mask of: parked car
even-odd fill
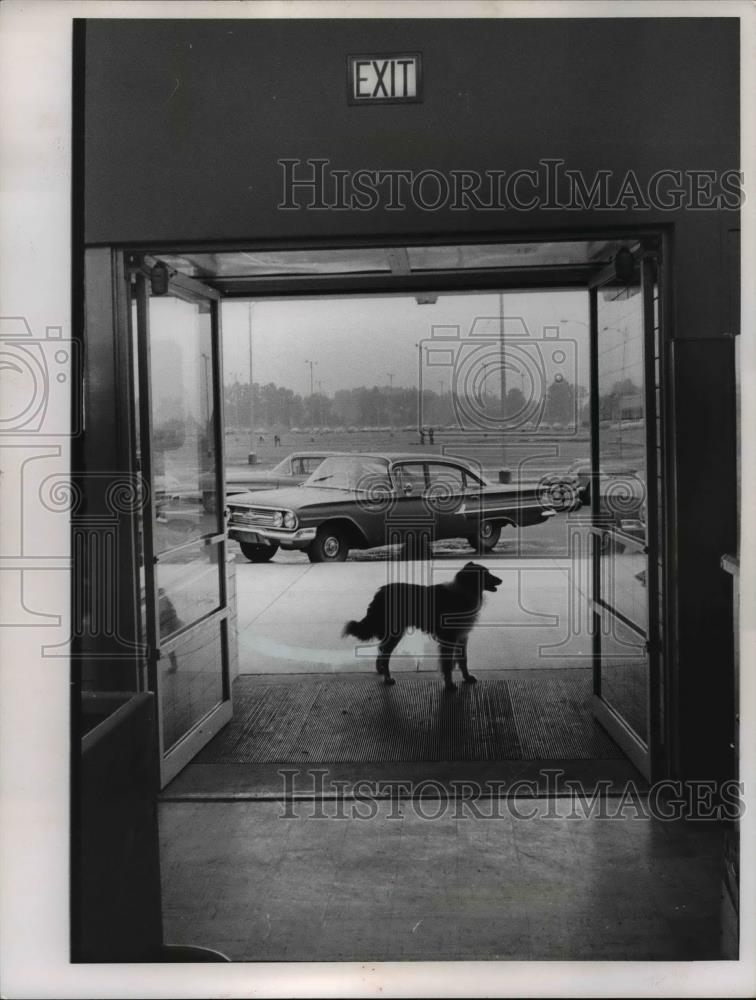
[[[241,493],[268,490],[285,486],[297,486],[305,481],[319,466],[325,458],[340,452],[323,451],[302,451],[291,453],[271,469],[263,469],[249,465],[227,466],[225,470],[225,498]],[[205,512],[211,513],[215,510],[216,490],[214,473],[203,473],[200,480],[202,503]]]
[[[332,451],[299,451],[287,456],[271,469],[258,469],[254,466],[238,466],[226,468],[226,496],[257,490],[267,490],[285,486],[295,486],[301,484],[318,468],[325,458],[339,454]]]
[[[645,515],[646,499],[645,476],[643,469],[637,466],[614,461],[601,467],[598,484],[599,495],[598,510],[598,523],[604,530],[604,541],[608,543],[610,534],[617,531],[635,537],[645,538]],[[580,501],[584,504],[591,506],[591,462],[582,459],[573,462],[567,471],[565,479],[576,484]]]
[[[229,503],[229,537],[238,541],[245,556],[253,562],[267,562],[279,548],[305,550],[311,562],[340,562],[346,559],[350,549],[369,549],[429,533],[433,539],[465,538],[479,552],[493,550],[505,525],[525,526],[544,523],[555,511],[541,502],[537,487],[491,485],[463,461],[434,455],[381,453],[338,455],[326,459],[302,486],[234,496]]]

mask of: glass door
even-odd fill
[[[594,653],[593,714],[649,781],[661,734],[660,655],[661,602],[660,579],[661,542],[659,434],[658,386],[660,381],[659,314],[655,259],[644,253],[628,267],[626,277],[619,280],[614,268],[591,288],[592,546]]]
[[[154,267],[142,262],[132,273],[132,322],[136,337],[138,413],[138,459],[144,483],[149,489],[140,531],[143,624],[148,652],[147,686],[156,693],[161,765],[161,787],[168,783],[232,716],[229,662],[230,629],[227,590],[220,338],[220,313],[217,293],[196,281],[181,277],[153,279]]]

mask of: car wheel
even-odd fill
[[[495,525],[490,522],[484,522],[475,534],[468,537],[468,542],[476,551],[487,552],[491,551],[496,545],[501,537],[501,525]]]
[[[250,562],[257,563],[262,563],[270,561],[279,548],[278,544],[264,545],[251,543],[239,542],[242,553]]]
[[[315,538],[307,550],[309,560],[314,563],[329,562],[342,562],[346,560],[349,550],[348,538],[343,528],[336,526],[323,525],[318,530]]]

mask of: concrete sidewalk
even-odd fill
[[[376,589],[390,581],[437,583],[449,580],[469,559],[442,559],[429,564],[391,560],[330,565],[277,561],[260,566],[236,559],[240,673],[325,673],[372,669],[376,653],[375,644],[360,644],[352,638],[340,638],[345,620],[362,617]],[[469,640],[470,669],[524,669],[588,665],[592,644],[587,628],[589,609],[586,593],[590,570],[587,560],[476,558],[504,580],[496,594],[487,594],[478,623]],[[428,636],[416,633],[406,636],[391,658],[393,672],[437,670],[437,646]]]

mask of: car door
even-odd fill
[[[464,538],[469,533],[465,508],[466,486],[466,471],[454,463],[434,462],[427,462],[427,477],[426,502],[433,519],[436,538]]]
[[[394,544],[405,541],[409,538],[431,541],[436,537],[435,530],[434,516],[426,501],[427,475],[425,462],[416,461],[394,463],[391,469],[393,488],[393,501],[385,519],[386,544]]]

